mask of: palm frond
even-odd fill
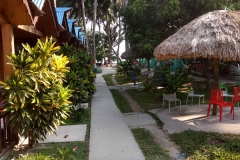
[[[236,85],[240,85],[240,68],[237,67],[233,65],[232,65],[230,66],[229,67],[229,75],[236,81]]]

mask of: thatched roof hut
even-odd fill
[[[130,49],[132,48],[128,49],[124,52],[122,53],[121,58],[123,59],[127,59],[132,57],[132,49]]]
[[[132,59],[143,58],[147,58],[145,57],[140,53],[139,53],[135,50],[132,48],[130,48],[128,49],[124,52],[122,53],[121,58],[124,59]]]
[[[173,58],[193,58],[197,57],[214,58],[218,58],[226,61],[237,60],[240,58],[240,12],[238,11],[217,10],[212,12],[207,13],[195,19],[177,31],[176,33],[169,37],[156,47],[154,51],[154,56],[159,60]]]
[[[121,58],[124,59],[131,59],[142,58],[141,55],[142,54],[138,54],[131,49],[133,48],[130,48],[128,49],[124,52],[122,53]]]

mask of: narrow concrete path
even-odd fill
[[[97,90],[92,99],[91,110],[91,117],[90,140],[90,147],[89,160],[143,160],[145,159],[138,145],[135,140],[133,135],[128,125],[123,116],[117,107],[109,90],[102,76],[103,74],[114,73],[114,70],[110,69],[102,69],[103,73],[101,74],[97,74],[97,77],[95,81]]]

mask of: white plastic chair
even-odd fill
[[[199,94],[194,94],[194,90],[190,90],[192,91],[189,91],[187,96],[186,105],[188,104],[188,98],[191,97],[192,98],[191,105],[192,106],[194,96],[195,97],[199,99],[199,111],[200,109],[200,100],[202,97],[202,102],[204,106],[204,101],[205,95]]]
[[[176,102],[179,101],[180,103],[180,113],[181,111],[181,99],[180,99],[176,97],[176,93],[172,94],[167,94],[163,93],[163,102],[165,105],[165,101],[168,101],[169,112],[170,114],[170,102],[175,102],[175,106],[176,106]]]

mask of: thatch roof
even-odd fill
[[[124,52],[122,53],[121,58],[124,59],[130,59],[141,58],[141,54],[138,54],[131,49],[133,48],[130,48],[128,49]]]
[[[219,10],[217,11],[209,12],[197,18],[181,28],[173,35],[169,37],[156,47],[154,51],[154,56],[159,60],[173,58],[194,58],[196,57],[219,58],[227,61],[240,59],[240,11],[235,11]]]
[[[124,52],[122,53],[121,58],[124,59],[128,59],[132,58],[132,49],[130,49],[132,48],[128,49]]]

